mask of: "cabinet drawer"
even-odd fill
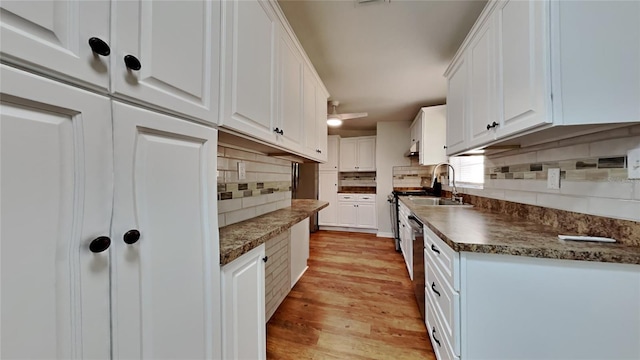
[[[356,201],[358,196],[357,194],[338,194],[338,201]]]
[[[452,249],[445,243],[426,226],[424,226],[424,245],[431,263],[440,271],[444,278],[453,288],[456,292],[460,290],[459,254]]]
[[[357,200],[360,202],[375,202],[375,194],[361,194],[357,196]]]
[[[459,360],[461,357],[456,356],[451,346],[446,337],[441,330],[442,328],[438,320],[433,308],[427,305],[425,308],[426,314],[426,319],[427,331],[429,335],[433,349],[438,360]]]
[[[426,262],[425,281],[425,289],[426,297],[433,310],[440,321],[441,329],[443,333],[443,337],[447,337],[449,342],[458,355],[460,352],[460,294],[448,284],[430,262]],[[425,252],[429,250],[425,249]]]

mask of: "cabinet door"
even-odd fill
[[[420,165],[432,165],[447,161],[445,142],[447,122],[447,105],[441,105],[422,109],[424,113],[424,118],[422,130],[420,156]]]
[[[357,166],[358,144],[356,138],[351,138],[347,139],[340,139],[339,166],[340,171],[357,171]]]
[[[339,142],[339,137],[334,135],[327,137],[327,152],[326,150],[327,158],[327,162],[319,164],[319,170],[337,171],[338,169]]]
[[[222,1],[222,7],[224,26],[222,35],[224,47],[222,51],[224,57],[222,75],[223,100],[219,125],[271,142],[275,142],[275,110],[273,105],[275,101],[275,60],[276,22],[275,17],[267,2],[255,0],[234,0],[232,1]]]
[[[94,254],[90,249],[93,239],[108,235],[111,221],[113,180],[110,102],[106,98],[0,64],[0,108],[1,200],[2,224],[0,232],[1,260],[1,323],[0,358],[64,359],[87,358],[105,359],[110,357],[109,249]]]
[[[360,171],[375,171],[376,169],[375,157],[376,147],[376,141],[375,137],[369,137],[365,138],[358,139],[357,150],[358,157],[357,170]]]
[[[328,151],[327,139],[328,135],[327,116],[327,94],[322,90],[320,85],[317,85],[316,96],[316,109],[317,113],[316,118],[316,144],[318,148],[318,160],[323,161],[327,161]]]
[[[303,106],[303,64],[298,50],[289,36],[283,29],[281,29],[278,43],[279,55],[278,61],[279,67],[279,91],[278,102],[279,106],[277,126],[281,129],[282,135],[278,137],[279,144],[292,151],[302,152],[303,148],[303,127],[304,123]]]
[[[0,36],[2,43],[0,54],[2,59],[39,72],[97,89],[107,89],[109,85],[108,71],[109,67],[109,58],[94,54],[89,44],[89,38],[97,37],[109,45],[109,15],[110,1],[41,1],[3,0],[0,4],[1,19],[0,26]]]
[[[319,225],[337,225],[338,223],[337,199],[338,181],[338,174],[336,170],[331,172],[319,172],[319,200],[329,202],[329,206],[319,211]]]
[[[314,158],[318,156],[317,136],[316,132],[317,122],[317,116],[318,112],[316,108],[316,84],[315,79],[310,69],[305,66],[303,76],[303,108],[304,130],[304,135],[305,153]],[[322,168],[322,164],[320,164],[322,170],[328,170]]]
[[[495,139],[495,134],[499,121],[495,105],[497,91],[496,86],[496,72],[497,54],[495,46],[495,34],[494,17],[489,17],[476,34],[468,50],[470,58],[469,77],[470,84],[469,101],[470,137],[469,141],[471,146],[481,145]],[[486,128],[492,126],[495,121],[496,127]]]
[[[348,227],[357,227],[357,212],[356,203],[352,202],[338,202],[338,225]]]
[[[117,1],[113,2],[114,40],[112,90],[116,94],[133,100],[147,103],[175,113],[183,114],[206,121],[216,123],[218,114],[220,11],[220,3],[202,0],[184,1]],[[139,70],[130,69],[125,62],[125,56],[131,55],[138,59],[141,65]]]
[[[357,210],[357,219],[358,227],[364,228],[377,229],[377,218],[376,203],[358,203]]]
[[[422,123],[422,111],[420,111],[418,115],[415,119],[411,126],[410,131],[410,146],[419,141],[421,141]]]
[[[265,263],[263,259],[265,255],[265,245],[263,244],[223,267],[222,271],[223,303],[223,359],[266,359],[265,289]]]
[[[113,355],[114,359],[153,358],[220,358],[219,244],[217,226],[216,188],[217,130],[172,117],[114,102],[115,194],[112,233],[115,256],[112,266]],[[130,244],[135,238],[130,235],[130,230],[139,230],[139,241]]]
[[[467,149],[467,131],[466,133],[468,110],[468,76],[467,72],[468,64],[467,59],[463,57],[459,61],[450,74],[448,81],[447,106],[446,137],[446,151],[447,155],[453,154]]]
[[[501,108],[503,123],[498,132],[498,136],[505,136],[551,121],[551,116],[548,116],[546,106],[550,98],[546,85],[549,78],[548,71],[548,55],[546,43],[547,27],[547,3],[542,1],[512,1],[500,2],[496,11],[498,23],[498,31],[499,63],[502,83],[499,89]]]

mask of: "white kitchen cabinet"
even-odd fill
[[[567,125],[599,125],[640,122],[640,109],[637,105],[640,92],[640,29],[637,25],[640,20],[640,3],[625,1],[494,1],[489,2],[445,73],[452,87],[453,77],[465,60],[468,64],[469,86],[464,94],[465,104],[469,109],[466,115],[468,138],[463,145],[452,148],[453,138],[448,141],[448,155],[457,154],[471,149],[488,146],[508,140],[510,146],[530,142],[539,143],[545,139],[544,135],[527,137],[541,131]],[[450,91],[448,100],[451,119],[462,109],[452,109],[452,103],[458,103],[459,90]],[[575,127],[582,134],[598,131],[602,126]],[[563,137],[573,136],[569,129]],[[495,33],[487,38],[487,32]]]
[[[279,89],[277,101],[278,105],[278,111],[276,127],[280,129],[280,136],[277,136],[278,143],[288,149],[298,152],[303,152],[303,143],[304,137],[303,132],[305,123],[303,109],[303,61],[298,50],[286,31],[280,28],[278,39],[278,86]]]
[[[320,226],[338,226],[338,171],[319,171],[319,200],[329,202],[329,205],[325,208],[319,211],[318,216],[318,222]]]
[[[412,123],[410,127],[410,146],[417,142],[422,141],[423,124],[421,120],[419,122],[417,116]],[[418,115],[419,117],[420,115],[420,111]]]
[[[265,245],[262,244],[222,267],[222,294],[223,312],[222,321],[224,330],[223,337],[223,346],[222,359],[266,359],[265,290]]]
[[[222,31],[222,89],[221,114],[219,125],[272,143],[276,142],[276,74],[277,68],[276,64],[278,33],[278,24],[276,16],[268,2],[255,0],[246,1],[234,0],[221,2],[224,27]]]
[[[319,163],[319,171],[338,171],[339,160],[340,144],[340,136],[336,135],[331,135],[327,137],[327,152],[326,150],[327,158],[327,163]]]
[[[343,138],[340,139],[340,146],[339,167],[340,171],[376,171],[375,161],[376,141],[376,136],[367,136],[365,137]]]
[[[119,358],[164,357],[219,358],[221,354],[219,250],[215,195],[209,190],[216,186],[217,132],[211,128],[121,103],[51,80],[2,65],[0,74],[2,78],[2,233],[2,357],[63,358]],[[34,335],[38,337],[39,346],[33,347]],[[37,218],[37,227],[28,224]]]
[[[640,348],[637,341],[640,336],[640,265],[631,265],[465,252],[456,253],[429,229],[425,227],[426,282],[427,327],[438,359],[509,359],[525,357],[535,359],[559,358],[568,359],[602,358],[613,359],[634,359],[640,357]]]
[[[25,358],[58,359],[81,358],[109,358],[111,346],[110,339],[109,268],[111,251],[107,247],[117,239],[109,239],[112,207],[113,171],[110,103],[107,98],[0,64],[1,204],[2,211],[1,242],[1,328],[0,359]]]
[[[305,218],[304,220],[292,226],[289,240],[289,258],[290,272],[291,287],[292,289],[308,268],[307,263],[309,256],[309,243],[310,237],[309,222],[309,218]]]
[[[483,144],[495,139],[496,126],[498,126],[498,120],[496,102],[496,82],[497,54],[495,41],[496,29],[494,18],[490,17],[485,19],[469,46],[468,55],[469,66],[468,70],[469,92],[474,95],[469,98],[468,106],[469,112],[469,146]]]
[[[411,213],[407,206],[400,202],[398,204],[398,217],[399,227],[400,247],[410,279],[413,280],[413,233],[408,218]]]
[[[323,85],[319,83],[317,84],[316,99],[316,145],[318,149],[318,154],[317,159],[322,162],[327,161],[328,145],[327,105],[328,94],[325,90]]]
[[[310,68],[305,65],[303,75],[303,88],[302,92],[303,98],[303,104],[304,136],[304,145],[305,153],[311,156],[318,156],[317,135],[315,130],[317,126],[317,97],[316,93],[318,90],[316,87],[316,81]],[[320,170],[324,170],[321,167]],[[322,167],[323,164],[319,165]]]
[[[112,1],[113,25],[112,90],[116,95],[133,101],[146,103],[172,113],[182,114],[216,124],[218,118],[220,38],[220,3],[202,0],[190,1]],[[136,70],[134,58],[139,62],[140,68]]]
[[[375,198],[375,194],[338,194],[338,226],[345,227],[375,229],[377,228],[377,216]]]
[[[214,189],[216,178],[217,134],[215,129],[120,103],[114,102],[115,193],[112,238],[115,243],[112,267],[112,295],[114,358],[130,359],[143,357],[196,358],[210,358],[219,356],[219,329],[213,325],[219,323],[219,256],[216,219],[217,209]],[[130,244],[127,238],[132,230],[139,232],[139,241]]]
[[[450,155],[458,153],[461,151],[466,150],[468,138],[467,131],[467,120],[469,108],[468,105],[468,70],[467,72],[468,64],[466,58],[462,57],[457,63],[453,64],[448,77],[446,132],[446,155]]]
[[[548,65],[547,58],[549,54],[544,45],[548,34],[548,23],[546,15],[547,7],[544,1],[505,1],[498,4],[494,16],[497,22],[498,62],[501,83],[499,87],[500,91],[497,102],[500,113],[498,117],[501,121],[497,129],[497,137],[505,136],[543,124],[551,121],[546,96],[546,89],[549,85],[545,77]]]
[[[446,131],[447,124],[446,105],[423,107],[418,113],[412,124],[412,129],[419,131],[419,135],[412,135],[412,138],[417,137],[420,146],[419,151],[419,163],[422,165],[432,165],[447,161],[446,150],[445,146],[446,140]]]
[[[0,24],[0,37],[2,41],[0,56],[3,60],[45,74],[97,90],[106,91],[109,86],[109,58],[94,54],[89,44],[90,38],[97,38],[96,42],[102,41],[104,49],[108,49],[110,44],[110,1],[38,1],[3,0],[0,6],[2,13]]]

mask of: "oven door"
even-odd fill
[[[413,214],[408,217],[412,229],[413,255],[413,278],[412,283],[417,303],[423,320],[425,319],[425,275],[424,252],[424,247],[423,224]]]

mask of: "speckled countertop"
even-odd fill
[[[223,265],[227,264],[273,237],[287,230],[297,223],[301,221],[329,205],[329,202],[306,199],[292,199],[292,206],[268,213],[261,216],[238,223],[226,226],[219,229],[220,239],[220,264]]]
[[[591,261],[630,264],[640,264],[640,247],[615,243],[607,243],[564,241],[558,239],[559,230],[549,226],[509,216],[477,207],[465,208],[430,206],[414,206],[408,197],[400,197],[401,201],[430,229],[452,248],[458,251],[514,255],[545,258]]]

